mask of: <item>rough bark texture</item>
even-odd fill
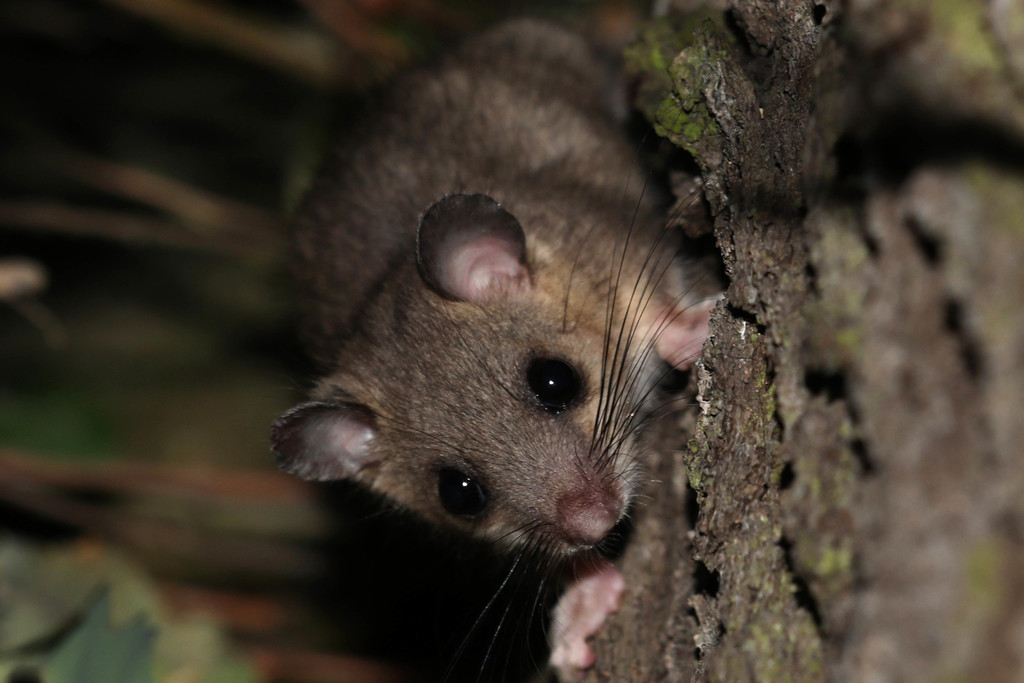
[[[730,283],[726,300],[717,309],[698,376],[700,411],[696,436],[682,453],[666,450],[654,469],[660,482],[622,565],[631,587],[625,606],[595,644],[599,665],[587,680],[674,680],[755,681],[1024,680],[1024,116],[1024,6],[1011,0],[849,0],[842,2],[735,0],[726,15],[711,15],[689,39],[662,23],[650,29],[631,56],[646,79],[639,94],[657,128],[697,159]]]

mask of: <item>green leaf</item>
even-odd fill
[[[122,626],[112,626],[110,618],[110,594],[105,590],[89,609],[82,622],[69,633],[43,667],[42,683],[153,683],[152,660],[155,630],[147,625],[141,616]]]

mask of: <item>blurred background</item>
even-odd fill
[[[475,2],[447,0],[6,0],[0,7],[2,70],[0,185],[0,681],[217,681],[330,681],[514,680],[545,655],[536,642],[539,587],[523,579],[485,610],[505,574],[500,560],[479,561],[482,551],[431,538],[415,522],[387,512],[342,485],[310,486],[275,472],[267,444],[269,424],[302,397],[314,378],[295,336],[287,273],[286,217],[353,104],[397,69],[428,59],[462,36],[509,15],[547,16],[575,26],[609,46],[623,45],[650,8],[640,2]]]

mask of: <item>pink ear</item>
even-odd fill
[[[660,356],[671,365],[680,370],[690,367],[701,355],[703,344],[708,335],[710,314],[719,298],[715,297],[692,305],[679,308],[672,306],[666,307],[655,324],[656,347]]]
[[[305,479],[321,481],[345,478],[353,475],[373,460],[371,446],[375,433],[373,414],[359,405],[337,402],[310,402],[299,405],[285,413],[272,425],[271,446],[277,457],[278,466],[285,471]]]
[[[441,295],[453,300],[482,302],[497,292],[516,292],[530,288],[529,274],[525,264],[525,236],[518,221],[491,198],[482,194],[453,194],[446,196],[431,206],[421,218],[417,234],[417,259],[421,275],[427,284]]]

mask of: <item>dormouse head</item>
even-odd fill
[[[342,350],[337,370],[322,381],[313,400],[287,411],[272,427],[272,445],[282,469],[312,480],[352,479],[439,524],[508,545],[532,545],[549,554],[565,556],[601,543],[626,512],[640,478],[638,433],[653,386],[650,366],[656,362],[656,336],[631,330],[638,342],[630,352],[623,348],[623,330],[581,319],[568,320],[564,284],[552,288],[551,262],[532,252],[520,221],[491,198],[481,194],[450,194],[430,206],[420,220],[408,265],[366,314],[363,327]],[[661,312],[648,325],[669,326]]]

